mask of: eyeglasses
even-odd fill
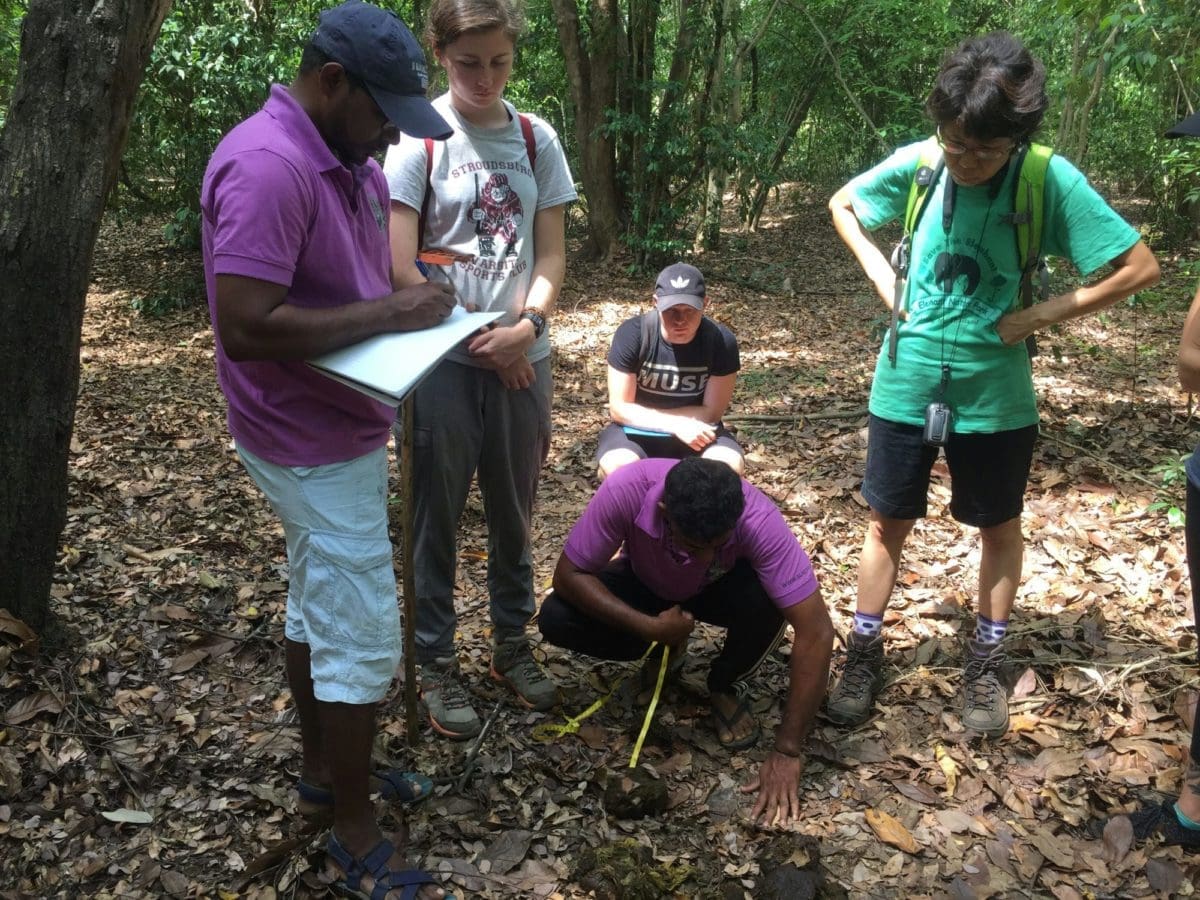
[[[981,162],[992,162],[1006,158],[1013,152],[1016,144],[1010,144],[1007,148],[1001,149],[977,148],[969,147],[960,143],[946,140],[941,134],[940,125],[936,130],[936,138],[938,145],[947,156],[956,157],[961,157],[969,154]]]

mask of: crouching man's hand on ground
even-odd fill
[[[799,782],[805,763],[804,756],[794,757],[771,750],[761,765],[755,778],[741,788],[744,793],[758,792],[758,797],[751,813],[751,821],[766,828],[798,821],[800,815]]]

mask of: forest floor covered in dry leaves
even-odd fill
[[[739,791],[770,743],[728,754],[705,725],[704,671],[719,634],[701,627],[682,683],[665,694],[641,757],[667,784],[668,811],[651,819],[619,820],[606,808],[603,786],[626,766],[643,712],[613,700],[574,736],[539,743],[532,726],[561,720],[504,703],[465,783],[458,784],[469,746],[436,740],[426,728],[415,749],[405,744],[402,691],[384,706],[378,759],[436,776],[437,794],[408,815],[412,852],[463,898],[806,897],[897,897],[1133,897],[1192,893],[1200,860],[1177,849],[1088,836],[1086,820],[1178,786],[1198,678],[1183,544],[1181,459],[1199,430],[1175,381],[1174,350],[1195,279],[1165,257],[1163,284],[1138,300],[1045,334],[1035,372],[1043,419],[1023,520],[1029,549],[1009,646],[1015,666],[1010,734],[991,742],[966,735],[955,713],[964,635],[972,628],[978,540],[947,515],[948,479],[939,465],[931,513],[911,537],[887,628],[890,679],[873,720],[849,732],[819,723],[802,783],[804,819],[785,831],[749,825],[749,800]],[[84,331],[82,380],[71,462],[72,491],[52,602],[64,639],[32,656],[17,623],[0,619],[0,897],[323,897],[321,834],[305,830],[294,809],[299,740],[283,672],[281,639],[287,575],[281,528],[232,452],[215,373],[197,254],[167,249],[153,228],[107,225],[101,240]],[[839,630],[847,628],[866,509],[857,492],[865,457],[865,402],[885,313],[829,225],[822,194],[786,189],[757,235],[725,234],[726,248],[702,260],[716,317],[737,331],[743,362],[730,421],[748,452],[748,478],[776,500],[812,557]],[[616,324],[645,306],[654,279],[617,266],[572,265],[552,328],[556,377],[554,445],[542,485],[534,539],[539,584],[546,587],[566,533],[592,493],[594,438],[605,418],[605,351]],[[476,494],[461,524],[460,655],[484,715],[503,699],[486,677],[489,649],[482,511]],[[584,661],[543,645],[537,650],[563,688],[563,713],[584,710],[629,667]],[[757,711],[769,729],[786,688],[787,643],[759,674]],[[197,302],[157,319],[139,315],[132,306],[165,291],[182,292]]]

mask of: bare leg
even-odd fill
[[[333,828],[338,840],[353,856],[361,858],[385,838],[378,826],[369,794],[370,762],[375,730],[376,703],[362,704],[331,703],[316,701],[322,731],[326,738],[325,754],[335,799]],[[425,900],[435,900],[444,896],[444,890],[426,885],[418,895]],[[403,854],[394,849],[389,864],[393,870],[408,868],[409,864]],[[368,894],[372,889],[371,878],[365,878],[362,887]],[[388,895],[398,897],[401,891],[395,890]]]
[[[621,467],[636,462],[642,458],[632,451],[622,448],[607,451],[600,459],[598,463],[598,473],[602,481]]]
[[[726,464],[737,474],[742,475],[744,470],[744,459],[741,453],[729,447],[713,443],[704,449],[701,454],[702,458],[714,459]]]
[[[916,519],[894,519],[883,516],[872,509],[858,567],[858,590],[856,611],[880,617],[885,611],[897,577],[903,544],[915,523]]]
[[[301,769],[301,778],[309,784],[324,785],[329,783],[329,772],[322,735],[321,723],[311,677],[310,649],[308,644],[285,640],[286,673],[289,686],[299,719],[303,759]]]
[[[979,581],[979,613],[992,621],[1002,622],[1009,619],[1021,578],[1023,554],[1023,538],[1019,516],[998,525],[979,529],[982,541]]]
[[[1190,758],[1185,771],[1178,802],[1179,809],[1188,817],[1194,821],[1200,821],[1200,763]]]

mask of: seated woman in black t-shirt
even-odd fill
[[[617,328],[608,357],[608,388],[611,422],[600,434],[596,459],[602,479],[625,464],[647,457],[681,458],[696,455],[723,461],[739,474],[743,472],[743,455],[739,445],[721,423],[731,399],[740,362],[734,333],[702,314],[707,303],[703,275],[693,266],[677,262],[659,273],[654,293],[656,310],[626,320]]]

